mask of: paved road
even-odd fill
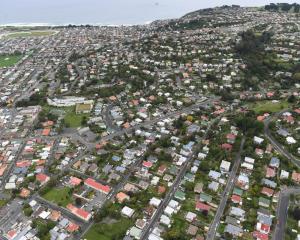
[[[289,204],[289,199],[291,194],[300,194],[300,188],[298,187],[290,187],[292,188],[287,188],[282,190],[280,193],[277,209],[276,216],[278,221],[277,221],[273,235],[272,240],[283,240],[284,238],[285,230],[285,226],[287,221],[287,217]],[[264,121],[264,131],[266,138],[270,141],[274,148],[298,167],[300,167],[300,159],[297,158],[293,155],[280,144],[273,136],[269,128],[269,125],[272,119],[279,116],[283,113],[289,111],[287,110],[283,110],[277,113],[276,113],[268,118]]]
[[[151,232],[154,227],[158,222],[163,213],[164,210],[167,206],[173,197],[174,197],[175,193],[179,187],[183,178],[185,175],[192,161],[196,155],[197,151],[198,150],[194,149],[193,152],[181,168],[173,184],[167,193],[165,197],[160,205],[154,215],[149,222],[144,228],[140,239],[148,239],[149,236]],[[218,118],[214,119],[209,126],[206,131],[204,137],[203,135],[202,139],[205,139],[212,125],[216,123],[220,118],[219,116]]]
[[[290,195],[295,194],[300,194],[300,188],[298,187],[292,187],[282,190],[280,193],[276,215],[277,221],[274,232],[273,233],[272,240],[284,240],[285,228],[287,221],[288,213],[289,201]]]
[[[282,114],[283,113],[288,111],[289,110],[284,110],[282,111],[277,113],[272,116],[271,116],[264,121],[264,130],[266,138],[270,141],[274,148],[278,151],[284,156],[288,159],[294,164],[298,167],[300,168],[300,159],[291,154],[291,153],[275,139],[271,133],[270,128],[269,130],[269,125],[272,119]]]
[[[223,193],[221,201],[219,205],[213,221],[208,232],[206,240],[213,240],[215,237],[217,229],[220,223],[220,220],[222,216],[226,206],[227,200],[228,202],[229,195],[233,188],[234,187],[236,175],[240,165],[241,159],[241,153],[242,153],[245,141],[245,137],[243,137],[241,142],[239,151],[236,157],[232,170],[228,179],[227,184]]]

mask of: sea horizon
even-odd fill
[[[85,0],[83,3],[82,0],[53,0],[49,1],[43,0],[2,0],[0,11],[0,27],[6,26],[25,27],[45,26],[53,27],[57,26],[78,25],[109,26],[122,26],[145,25],[157,20],[162,20],[179,18],[190,12],[197,11],[197,10],[225,5],[240,5],[244,7],[262,6],[271,2],[283,2],[281,1],[273,1],[253,0],[250,2],[239,0],[212,0],[208,3],[204,3],[198,0],[112,0],[108,1],[102,0]],[[284,1],[292,4],[295,0],[290,1]]]

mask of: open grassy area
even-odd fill
[[[55,31],[54,31],[48,30],[50,31],[37,31],[19,32],[9,33],[9,34],[4,37],[6,38],[10,38],[27,37],[36,37],[47,36],[55,34]]]
[[[75,109],[75,107],[70,107],[72,108],[64,108],[64,109],[66,113],[64,119],[67,126],[71,128],[76,128],[81,126],[82,125],[82,121],[84,118],[84,117],[88,118],[89,114],[76,114]]]
[[[60,206],[62,206],[64,207],[71,202],[71,189],[67,187],[63,187],[65,188],[53,188],[45,194],[42,197],[51,202],[53,202]]]
[[[6,67],[10,67],[15,65],[22,57],[22,55],[16,54],[14,55],[4,55],[0,56],[0,68]]]
[[[8,201],[6,200],[0,200],[0,208],[6,205]]]
[[[253,110],[254,111],[258,114],[264,113],[266,112],[271,113],[280,111],[286,108],[288,108],[289,104],[287,101],[271,102],[273,101],[259,101],[255,103],[249,105],[249,109]]]
[[[130,219],[122,218],[122,219],[114,223],[110,224],[100,223],[94,224],[84,237],[84,239],[91,240],[96,240],[94,239],[101,240],[122,239],[128,229],[133,223]]]

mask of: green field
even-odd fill
[[[76,114],[75,112],[75,108],[71,107],[73,108],[65,108],[66,114],[64,118],[65,122],[67,126],[67,127],[74,128],[80,127],[82,125],[81,123],[84,117],[88,117],[90,115],[88,114]]]
[[[118,239],[122,239],[129,227],[133,224],[131,220],[124,218],[123,217],[120,221],[110,224],[100,223],[94,224],[91,228],[83,238],[89,240],[105,240]]]
[[[53,188],[45,194],[42,197],[51,202],[53,202],[60,206],[67,207],[65,206],[71,202],[71,189],[67,187],[63,187],[65,188]]]
[[[260,101],[249,105],[249,109],[253,110],[254,111],[258,114],[269,112],[268,113],[278,112],[284,109],[288,108],[289,104],[287,101],[271,102],[273,101]]]
[[[7,67],[11,67],[15,65],[22,57],[22,55],[16,54],[14,55],[4,55],[0,56],[0,68]]]
[[[55,31],[31,31],[25,32],[26,31],[22,32],[18,32],[10,33],[5,36],[5,38],[10,38],[27,37],[36,37],[47,36],[52,35],[56,33]]]

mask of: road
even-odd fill
[[[170,188],[162,202],[156,211],[154,215],[148,223],[144,228],[142,232],[140,240],[141,239],[148,239],[149,235],[150,235],[151,231],[158,222],[164,210],[167,206],[173,197],[174,197],[175,193],[179,187],[183,178],[185,175],[192,161],[196,155],[198,149],[194,149],[193,152],[181,168],[173,184]],[[204,136],[203,135],[202,139],[206,139],[207,134],[213,125],[214,124],[221,118],[219,117],[213,120],[207,129]]]
[[[217,230],[218,227],[220,223],[220,220],[224,212],[229,196],[230,193],[233,189],[235,182],[236,175],[240,165],[241,159],[241,153],[242,153],[245,141],[245,137],[243,137],[241,141],[239,152],[238,152],[231,172],[229,177],[224,191],[223,192],[221,201],[219,205],[213,221],[207,234],[206,240],[213,240],[215,237]]]
[[[300,188],[298,187],[290,187],[292,188],[287,188],[282,190],[280,193],[278,204],[278,207],[276,213],[277,222],[273,233],[272,240],[284,240],[285,228],[287,221],[288,213],[289,201],[290,195],[295,194],[300,194]]]
[[[266,137],[271,143],[275,149],[288,159],[295,165],[300,168],[300,159],[291,154],[291,153],[274,138],[270,131],[269,126],[270,123],[273,118],[278,116],[285,112],[289,111],[288,110],[284,110],[282,111],[277,113],[272,116],[268,117],[264,122],[264,132]]]
[[[278,221],[277,221],[273,235],[272,240],[283,240],[284,238],[285,230],[285,226],[287,221],[287,217],[289,204],[289,199],[291,194],[300,194],[300,188],[298,187],[292,187],[281,190],[278,203],[276,215]],[[288,159],[294,164],[298,167],[300,167],[300,159],[297,158],[293,155],[280,144],[273,136],[269,128],[269,125],[273,118],[280,116],[283,113],[289,111],[287,110],[282,110],[267,118],[264,122],[264,132],[266,137],[271,143],[276,150]]]

